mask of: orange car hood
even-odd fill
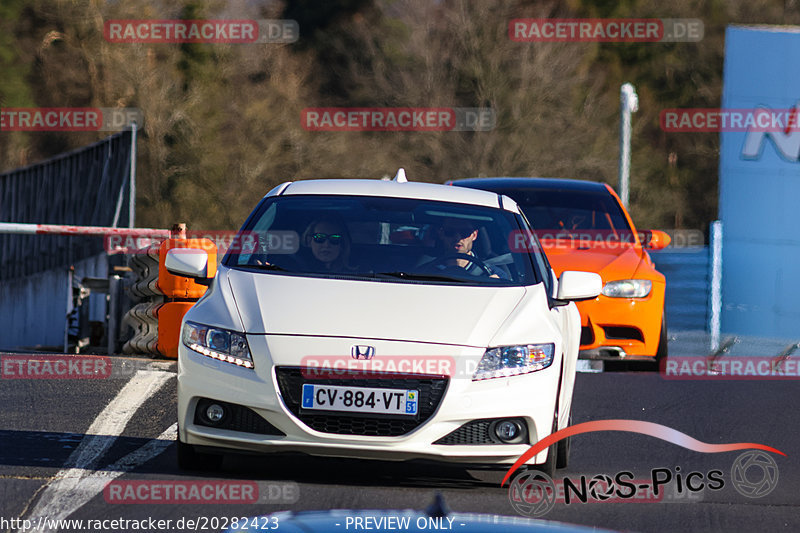
[[[581,248],[561,245],[548,246],[546,242],[542,242],[542,246],[553,268],[558,276],[565,270],[589,271],[599,273],[604,281],[630,278],[634,275],[642,260],[640,248],[632,246],[616,246],[610,247],[602,243]]]

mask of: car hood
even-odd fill
[[[572,270],[596,272],[600,274],[604,282],[614,280],[632,278],[637,270],[642,259],[638,248],[628,245],[621,245],[611,246],[605,243],[591,244],[582,248],[560,245],[549,247],[543,243],[543,247],[552,267],[559,276],[563,271]]]
[[[436,343],[466,346],[485,347],[525,294],[525,287],[474,287],[301,277],[230,270],[227,278],[246,333],[348,337]]]

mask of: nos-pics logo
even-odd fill
[[[508,495],[510,503],[518,514],[531,517],[539,517],[549,513],[558,501],[568,505],[573,502],[587,503],[591,501],[635,502],[648,503],[663,501],[666,492],[668,500],[676,500],[706,490],[722,490],[725,484],[722,471],[712,470],[706,473],[696,472],[682,473],[679,466],[674,469],[660,468],[651,470],[651,480],[635,480],[631,472],[621,472],[612,477],[604,474],[597,475],[587,480],[586,475],[576,479],[564,478],[557,483],[545,473],[533,470],[524,471],[516,475],[510,483]],[[778,465],[770,455],[760,450],[749,450],[739,455],[733,462],[730,473],[730,482],[738,493],[748,498],[760,498],[769,494],[776,488],[778,480]]]

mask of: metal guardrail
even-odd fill
[[[672,330],[707,330],[710,317],[709,303],[710,283],[710,254],[708,246],[694,250],[669,251],[671,250],[649,252],[658,270],[664,274],[667,279],[665,304],[668,328]]]

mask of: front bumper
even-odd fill
[[[483,354],[483,349],[381,341],[378,353],[408,353],[412,350],[425,353],[427,357],[452,357],[458,361],[455,374],[448,377],[444,394],[427,420],[407,433],[395,436],[346,435],[315,430],[292,411],[281,394],[275,368],[284,365],[272,363],[271,353],[297,353],[313,354],[314,340],[278,336],[248,335],[248,341],[254,356],[255,370],[249,370],[207,358],[181,345],[179,351],[178,398],[178,417],[181,441],[193,445],[258,453],[297,452],[320,456],[396,460],[424,459],[465,464],[511,464],[534,443],[551,432],[561,363],[558,357],[549,368],[526,375],[472,382],[471,373],[458,370],[475,367]],[[195,423],[195,410],[198,402],[202,397],[247,407],[285,435],[267,435],[209,427]],[[528,433],[527,442],[519,444],[448,445],[435,443],[467,423],[481,419],[511,418],[524,419]],[[360,339],[326,339],[327,353],[347,353],[351,345],[365,342]],[[547,450],[530,460],[531,465],[546,461]]]
[[[663,319],[665,284],[654,281],[650,295],[645,298],[611,298],[601,295],[594,299],[576,303],[581,316],[582,331],[579,358],[584,359],[613,360],[654,360],[658,347]]]

